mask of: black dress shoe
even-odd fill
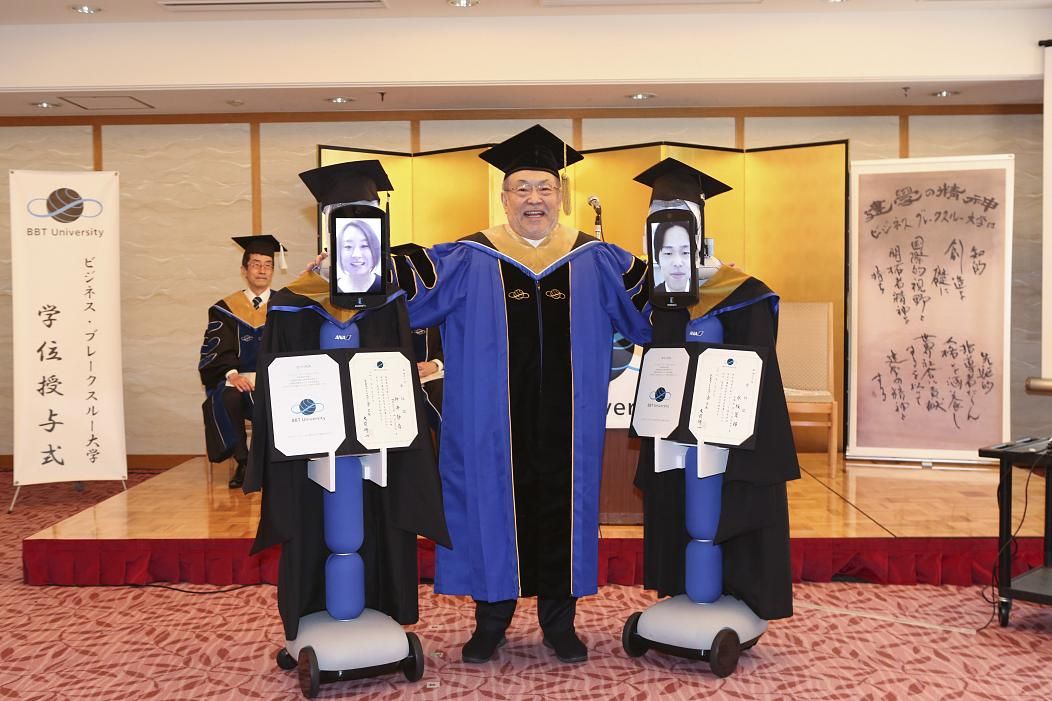
[[[573,630],[552,633],[545,633],[543,640],[544,645],[553,649],[558,659],[565,663],[579,663],[588,660],[588,649]]]
[[[238,463],[233,476],[229,481],[227,486],[231,489],[241,488],[244,482],[246,466],[242,463]]]
[[[502,646],[507,642],[503,633],[493,633],[481,632],[476,630],[462,649],[462,660],[467,663],[483,663],[489,661],[495,653],[498,647]]]

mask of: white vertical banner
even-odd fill
[[[117,172],[72,172],[10,171],[14,388],[14,481],[15,485],[103,479],[126,479],[127,471],[123,400],[120,297],[119,180]]]

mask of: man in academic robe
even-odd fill
[[[577,597],[597,592],[599,498],[608,383],[615,330],[636,343],[648,341],[649,329],[631,297],[642,289],[646,266],[624,250],[557,223],[563,195],[559,172],[583,157],[538,124],[480,155],[504,173],[502,200],[508,223],[396,260],[399,283],[407,291],[413,327],[440,326],[445,360],[445,381],[439,461],[446,515],[454,548],[437,548],[435,590],[440,593],[471,596],[476,602],[476,629],[461,653],[465,662],[487,662],[503,642],[519,596],[536,596],[544,642],[565,662],[583,662],[589,654],[573,628]]]
[[[251,420],[258,344],[262,337],[274,268],[274,255],[282,246],[273,235],[233,237],[243,250],[241,274],[248,286],[214,303],[208,310],[208,323],[200,353],[199,372],[206,394],[203,410],[207,453],[210,462],[221,462],[233,456],[237,466],[228,486],[233,489],[242,486],[248,457],[246,419]]]
[[[777,327],[778,296],[761,281],[712,257],[701,260],[698,302],[688,309],[652,310],[653,341],[656,345],[685,347],[685,342],[705,342],[758,347],[766,351],[759,402],[754,449],[728,447],[722,485],[722,499],[715,541],[722,548],[723,592],[744,601],[760,619],[770,620],[792,616],[792,589],[786,483],[801,476],[775,350]],[[686,549],[691,539],[686,526],[684,473],[678,469],[655,472],[653,439],[642,438],[635,484],[644,494],[644,586],[662,596],[684,594]],[[635,178],[653,189],[651,209],[688,209],[696,218],[704,235],[704,200],[729,190],[729,186],[670,157]]]
[[[358,552],[364,562],[365,606],[384,613],[404,625],[418,620],[417,534],[448,547],[450,543],[442,511],[441,488],[419,387],[416,383],[418,437],[408,449],[388,452],[387,487],[363,481],[364,541]],[[262,489],[261,512],[253,553],[280,543],[278,606],[288,641],[297,638],[300,617],[325,609],[325,563],[330,553],[324,541],[323,488],[308,477],[307,460],[278,460],[271,451],[267,367],[260,364],[252,455],[244,487],[246,493]],[[359,311],[338,308],[330,301],[328,280],[316,271],[307,271],[287,287],[272,294],[260,355],[343,347],[367,348],[398,349],[412,359],[412,342],[403,293],[390,285],[385,291],[389,299],[379,307]],[[332,205],[353,203],[376,204],[377,189],[393,189],[378,160],[331,165],[300,174],[321,205],[323,217]]]

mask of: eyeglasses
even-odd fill
[[[532,185],[528,183],[521,183],[513,187],[503,191],[511,193],[522,199],[529,197],[534,192],[541,197],[551,197],[559,192],[560,188],[548,183],[543,183],[536,185]]]
[[[264,262],[252,261],[247,264],[246,268],[253,270],[257,270],[264,271],[273,270],[274,266],[272,262]]]

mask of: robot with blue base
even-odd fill
[[[370,479],[386,487],[386,468],[379,453],[357,456],[339,456],[331,466],[327,457],[311,460],[308,468],[311,479],[323,486],[325,544],[331,552],[325,564],[325,609],[300,618],[298,636],[277,653],[277,665],[286,670],[297,668],[302,692],[308,698],[315,698],[322,683],[369,677],[401,670],[408,681],[418,681],[423,675],[425,661],[419,639],[386,614],[365,607],[364,563],[358,551],[364,540],[363,506],[363,479]],[[321,349],[356,347],[352,320],[342,329],[330,320],[322,326]]]

